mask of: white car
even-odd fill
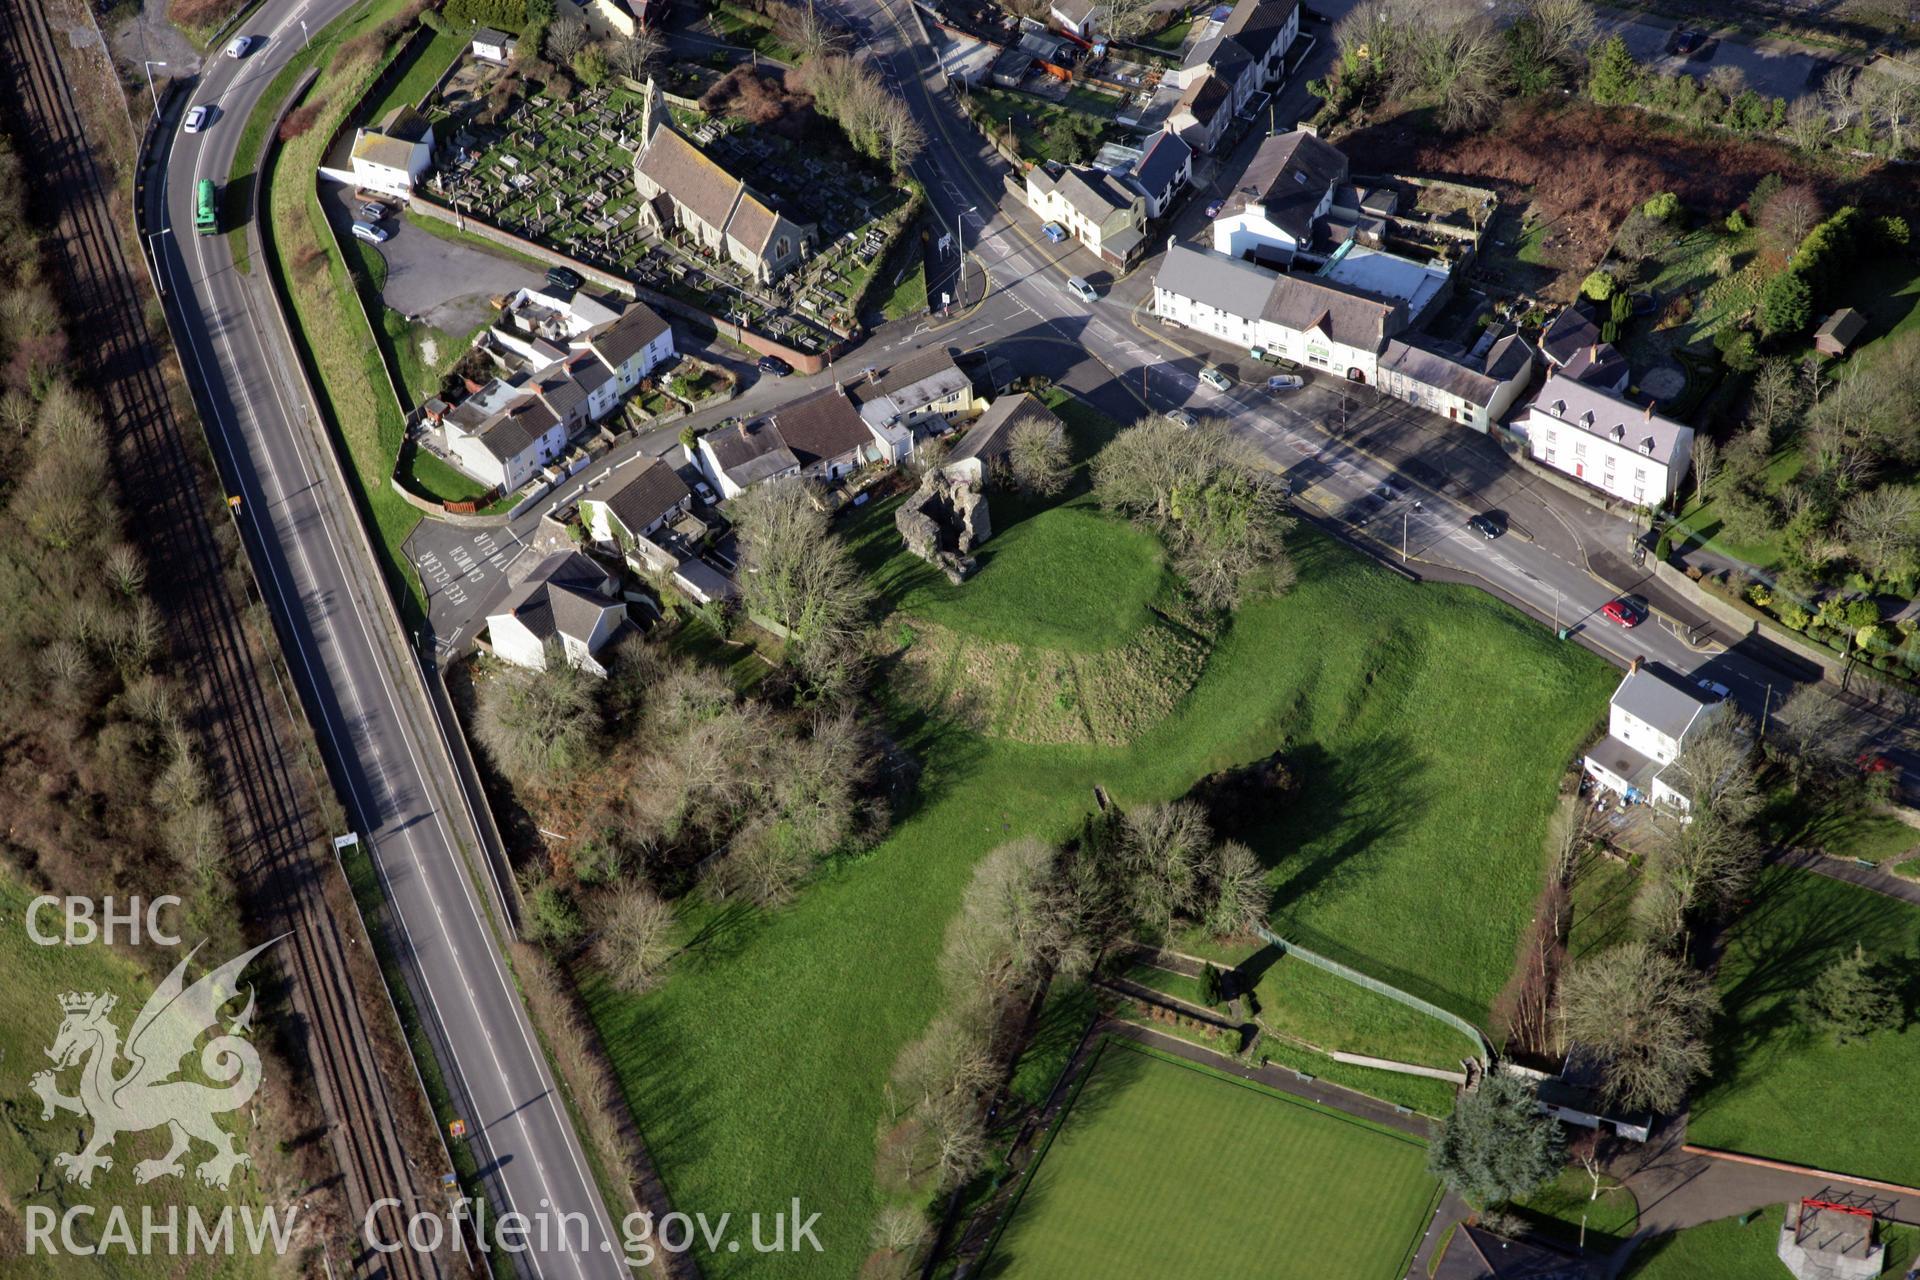
[[[1270,376],[1266,382],[1266,389],[1270,392],[1276,392],[1296,390],[1304,386],[1304,379],[1300,376],[1283,374]]]
[[[1197,421],[1193,414],[1183,409],[1168,410],[1164,416],[1170,421],[1190,431],[1196,427]]]
[[[383,243],[390,238],[390,234],[380,226],[362,221],[354,221],[351,230],[354,236],[365,241],[376,244]]]
[[[1231,379],[1224,373],[1217,368],[1209,367],[1202,370],[1198,375],[1199,380],[1209,386],[1221,392],[1228,391],[1232,385]]]
[[[209,122],[212,110],[206,105],[197,105],[190,109],[184,119],[182,127],[184,132],[188,134],[196,134],[202,132]]]
[[[1094,287],[1084,279],[1073,275],[1067,279],[1065,283],[1066,289],[1084,302],[1091,303],[1096,302],[1099,296]]]
[[[231,40],[225,47],[224,52],[227,57],[235,59],[243,58],[253,46],[254,40],[252,36],[240,35]]]

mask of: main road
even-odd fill
[[[523,1213],[535,1226],[517,1260],[523,1273],[545,1280],[612,1280],[630,1275],[613,1223],[508,968],[485,856],[409,643],[400,626],[323,423],[317,417],[274,303],[256,236],[250,273],[236,270],[226,237],[193,234],[194,190],[200,178],[225,183],[242,127],[276,72],[300,49],[303,27],[315,33],[350,7],[349,0],[266,0],[239,29],[258,43],[248,58],[210,57],[188,101],[219,108],[213,126],[196,136],[177,130],[182,103],[153,146],[164,161],[149,180],[145,225],[182,359],[196,388],[287,658],[353,824],[367,847],[397,924],[393,937],[466,1130],[492,1214]],[[286,173],[282,181],[311,182],[311,175]]]

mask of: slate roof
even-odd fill
[[[1611,705],[1626,711],[1664,735],[1675,740],[1682,739],[1698,715],[1712,705],[1660,669],[1650,666],[1643,666],[1628,673],[1610,700]]]
[[[671,128],[660,128],[644,149],[637,170],[702,221],[718,230],[724,230],[743,185],[742,181]]]
[[[726,233],[756,255],[763,253],[781,219],[779,215],[749,190],[742,190],[739,201],[726,227]]]
[[[1176,113],[1183,107],[1201,125],[1210,124],[1217,114],[1230,100],[1230,89],[1221,77],[1208,73],[1188,87],[1176,104]]]
[[[511,38],[507,33],[488,27],[477,27],[470,34],[471,43],[484,44],[497,47],[505,45]]]
[[[1379,363],[1383,373],[1390,370],[1425,386],[1436,388],[1482,408],[1488,405],[1498,385],[1496,380],[1459,360],[1429,349],[1398,340],[1389,340]]]
[[[402,105],[394,108],[381,120],[378,131],[388,137],[411,143],[424,142],[431,130],[430,122],[411,106]]]
[[[616,486],[599,493],[589,490],[583,498],[603,501],[630,533],[640,533],[691,499],[691,490],[673,467],[660,459],[652,459]]]
[[[889,368],[871,383],[863,383],[848,392],[862,405],[880,399],[890,399],[896,416],[916,411],[927,404],[971,389],[971,381],[944,348],[933,348],[903,360]]]
[[[539,384],[538,393],[542,399],[560,421],[565,421],[579,411],[584,409],[587,399],[586,389],[572,377],[563,374],[547,378]]]
[[[1599,342],[1599,329],[1590,308],[1584,303],[1576,303],[1563,309],[1542,332],[1539,343],[1542,354],[1555,366],[1564,365],[1584,348]]]
[[[1199,42],[1189,50],[1184,65],[1189,68],[1205,65],[1222,68],[1230,68],[1266,58],[1299,5],[1300,0],[1238,0],[1218,32]]]
[[[1347,179],[1349,162],[1341,151],[1303,129],[1265,139],[1222,209],[1224,217],[1254,205],[1261,205],[1267,218],[1300,241],[1311,238],[1313,213],[1330,188]]]
[[[780,407],[772,416],[781,437],[802,467],[837,459],[873,442],[873,437],[851,400],[838,387],[827,387]]]
[[[1029,175],[1043,191],[1057,190],[1072,207],[1097,225],[1103,225],[1114,212],[1131,209],[1137,198],[1109,174],[1095,170],[1069,169],[1055,180],[1042,169],[1034,169]]]
[[[1602,342],[1578,348],[1559,371],[1563,376],[1601,388],[1612,389],[1623,385],[1630,376],[1630,368],[1624,357],[1610,344]]]
[[[1478,1227],[1462,1223],[1453,1235],[1434,1274],[1434,1280],[1591,1280],[1597,1273],[1583,1260],[1536,1241],[1513,1241]]]
[[[577,352],[568,358],[565,367],[573,379],[582,389],[590,394],[604,385],[613,378],[613,371],[598,353],[590,349]]]
[[[1501,382],[1507,381],[1533,361],[1533,351],[1518,333],[1510,333],[1499,339],[1489,348],[1484,361],[1484,369],[1487,375]]]
[[[588,333],[589,342],[610,365],[617,367],[637,354],[669,327],[669,321],[643,303],[633,301],[617,319]]]
[[[1390,332],[1398,326],[1399,306],[1351,293],[1316,279],[1300,275],[1282,274],[1276,278],[1274,288],[1261,314],[1262,318],[1302,333],[1318,327],[1332,340],[1362,350],[1379,351]]]
[[[1603,439],[1609,439],[1670,466],[1685,464],[1684,452],[1693,437],[1691,429],[1653,413],[1650,409],[1623,399],[1603,389],[1555,373],[1547,379],[1531,404],[1532,410]]]
[[[545,558],[504,602],[499,613],[511,616],[542,642],[563,635],[585,642],[606,609],[622,607],[620,601],[601,592],[608,575],[588,557],[576,551],[562,551]]]
[[[1842,308],[1831,315],[1816,331],[1815,338],[1829,338],[1843,347],[1853,342],[1867,328],[1867,319],[1859,312],[1851,308]]]
[[[535,396],[527,395],[509,405],[479,431],[479,441],[488,452],[503,463],[517,457],[561,421],[548,406]]]
[[[774,422],[763,420],[752,424],[742,424],[709,433],[701,438],[702,445],[710,452],[717,467],[739,486],[748,487],[764,479],[799,468],[799,461]]]
[[[1146,191],[1157,193],[1165,190],[1191,158],[1192,150],[1178,135],[1164,130],[1154,137],[1135,167],[1133,177]]]
[[[405,140],[388,136],[377,131],[362,130],[356,138],[351,154],[354,159],[395,169],[406,170],[411,162],[414,144]]]
[[[1087,18],[1095,11],[1097,0],[1053,0],[1050,6],[1052,12],[1059,15],[1076,26],[1084,24]]]
[[[1157,287],[1208,305],[1227,314],[1250,319],[1261,315],[1274,288],[1276,276],[1252,264],[1203,249],[1176,243],[1168,249],[1155,281]]]
[[[948,463],[974,459],[989,465],[1005,457],[1010,449],[1014,431],[1024,422],[1038,422],[1049,426],[1056,431],[1064,431],[1064,423],[1030,392],[998,397],[967,431],[948,456]]]

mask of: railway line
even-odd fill
[[[126,507],[137,522],[152,567],[153,591],[166,613],[176,675],[193,694],[195,721],[221,792],[233,865],[259,936],[286,935],[270,954],[286,982],[292,1026],[277,1028],[310,1073],[336,1168],[351,1241],[328,1240],[331,1273],[394,1280],[432,1280],[470,1274],[460,1255],[413,1250],[374,1254],[358,1236],[369,1206],[385,1198],[403,1206],[375,1219],[392,1239],[409,1213],[440,1208],[436,1171],[415,1169],[401,1146],[401,1118],[432,1125],[412,1080],[389,1080],[373,1049],[372,1023],[393,1042],[399,1035],[384,1004],[358,999],[349,953],[358,948],[365,973],[371,967],[366,945],[328,909],[330,852],[302,777],[309,769],[286,735],[298,730],[268,694],[269,674],[256,659],[231,590],[193,460],[193,430],[173,410],[159,352],[144,331],[145,306],[112,219],[110,198],[56,51],[54,31],[41,4],[0,4],[0,42],[13,75],[5,99],[21,152],[33,158],[38,201],[49,225],[48,255],[60,279],[75,350],[105,413]],[[224,477],[237,462],[216,431],[209,436]]]

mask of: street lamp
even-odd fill
[[[957,232],[956,242],[959,255],[959,266],[956,299],[964,313],[965,267],[964,238],[965,217],[975,213],[977,206],[971,206],[956,216]]]
[[[308,26],[304,18],[299,19],[303,34],[303,49],[310,49],[310,35],[308,30]]]
[[[156,118],[161,113],[151,72],[151,68],[156,66],[164,68],[169,64],[163,61],[145,60],[142,65],[148,82]]]

